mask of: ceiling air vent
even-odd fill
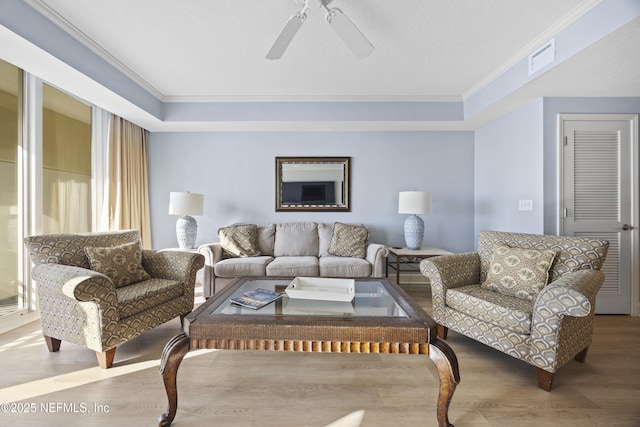
[[[529,75],[533,74],[547,65],[553,62],[555,58],[555,38],[547,42],[543,45],[534,51],[529,57]]]

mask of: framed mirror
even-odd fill
[[[276,157],[276,211],[350,211],[350,157]]]

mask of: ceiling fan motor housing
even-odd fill
[[[295,0],[296,2],[302,6],[308,6],[306,7],[316,6],[320,8],[325,7],[333,1],[334,0]]]

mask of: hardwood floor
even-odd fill
[[[179,407],[173,426],[203,426],[354,427],[435,425],[437,378],[435,369],[427,356],[363,354],[330,354],[207,350],[188,353],[178,373]],[[449,419],[457,426],[640,426],[640,318],[621,316],[596,316],[594,340],[585,363],[570,362],[557,373],[551,394],[537,388],[533,367],[453,332],[447,341],[457,354],[462,378],[450,406]],[[166,398],[158,366],[164,344],[180,330],[179,319],[174,320],[118,347],[113,367],[107,371],[99,368],[93,351],[63,342],[59,353],[48,353],[38,321],[0,336],[0,421],[0,427],[23,427],[81,425],[104,426],[128,426],[157,425],[157,419],[166,408]],[[425,284],[411,284],[403,287],[430,313],[430,295]]]

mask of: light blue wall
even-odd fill
[[[554,234],[558,233],[558,140],[558,115],[574,113],[640,113],[640,97],[566,98],[552,97],[537,100],[475,131],[475,232],[485,229]],[[532,199],[534,210],[530,212],[518,211],[519,199]]]
[[[398,192],[405,190],[424,190],[433,192],[433,213],[425,216],[425,245],[439,247],[456,252],[472,250],[474,246],[474,187],[473,132],[406,132],[216,133],[207,133],[151,133],[149,147],[149,172],[151,223],[154,248],[176,247],[177,243],[175,235],[176,217],[168,214],[169,192],[174,191],[189,191],[205,194],[204,216],[196,217],[199,227],[197,244],[216,241],[218,228],[237,222],[261,223],[266,222],[304,221],[331,222],[337,221],[364,223],[371,229],[371,241],[394,246],[404,244],[402,228],[405,215],[398,214]],[[352,211],[347,213],[317,212],[275,212],[275,160],[276,156],[348,156],[352,158]]]
[[[279,121],[291,122],[304,121],[320,122],[332,121],[459,121],[464,119],[463,102],[300,102],[171,102],[163,104],[163,120],[167,122],[221,122],[254,121],[260,122]]]
[[[558,172],[559,168],[558,161],[558,114],[585,113],[605,113],[640,114],[640,97],[613,97],[591,98],[573,98],[544,98],[544,181],[545,203],[544,232],[550,234],[558,234],[558,194],[557,190],[559,181]]]
[[[475,131],[475,236],[481,230],[488,229],[492,230],[537,233],[543,232],[543,195],[543,100],[539,99]],[[519,211],[519,202],[523,198],[533,200],[533,211]]]

